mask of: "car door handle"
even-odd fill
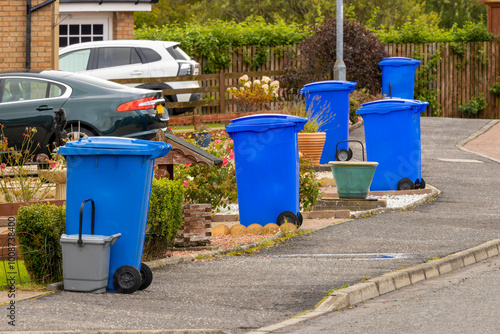
[[[53,110],[53,107],[45,105],[42,105],[37,108],[36,109],[36,110],[41,111],[46,111]]]
[[[143,73],[144,72],[137,70],[135,70],[131,72],[130,75],[142,75]]]

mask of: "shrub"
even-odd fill
[[[251,81],[246,74],[238,79],[242,87],[229,87],[227,90],[233,97],[239,107],[239,112],[250,112],[262,110],[268,104],[276,100],[277,94],[279,87],[279,81],[272,81],[269,77],[265,76],[258,80]]]
[[[32,280],[40,281],[46,283],[60,281],[62,277],[62,255],[60,243],[60,236],[65,233],[65,206],[58,206],[46,204],[36,204],[34,205],[21,207],[18,213],[16,227],[16,234],[19,244],[23,246],[21,250],[23,254],[25,265]]]
[[[366,88],[353,91],[350,95],[350,114],[349,116],[350,120],[353,124],[358,122],[359,117],[356,112],[362,105],[362,104],[381,99],[385,96],[381,94],[376,95],[372,95],[367,92]]]
[[[320,183],[315,177],[315,171],[312,166],[311,162],[307,159],[300,159],[300,179],[299,177],[300,188],[299,195],[300,209],[304,211],[311,211],[314,207],[318,200],[321,196],[321,192],[319,191]]]
[[[183,224],[183,213],[184,187],[181,181],[174,181],[165,178],[157,180],[154,178],[152,187],[147,224],[148,224],[148,230],[145,241],[143,258],[148,259],[152,259],[162,257],[165,253],[166,249],[173,241],[178,230]]]
[[[472,115],[474,115],[487,108],[488,105],[483,95],[478,97],[473,97],[467,104],[463,105],[459,105],[458,108],[461,113],[464,117],[468,117]]]
[[[491,87],[490,92],[494,94],[496,96],[500,96],[500,76],[497,80],[497,82]]]
[[[329,18],[315,28],[314,34],[299,44],[296,58],[289,60],[284,69],[284,74],[280,81],[285,88],[297,90],[301,88],[307,83],[331,78],[336,60],[336,22],[335,18]],[[381,71],[378,64],[381,59],[388,56],[383,45],[372,32],[352,20],[345,20],[344,25],[344,59],[347,74],[345,79],[359,83],[357,88],[366,88],[369,93],[375,94],[381,91]]]

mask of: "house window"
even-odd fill
[[[85,42],[96,41],[100,41],[104,40],[104,24],[97,23],[95,24],[89,23],[83,24],[79,24],[76,23],[72,24],[60,24],[59,29],[59,47],[65,47],[74,44]]]

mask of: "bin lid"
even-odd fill
[[[110,243],[112,239],[113,241],[113,236],[93,235],[86,234],[82,234],[82,240],[84,244],[94,244],[103,245],[106,243]],[[60,243],[77,244],[79,239],[79,235],[77,234],[73,234],[69,235],[65,234],[62,234],[60,239]]]
[[[59,148],[57,153],[64,155],[140,155],[149,156],[153,159],[167,155],[171,148],[171,145],[163,142],[149,141],[130,138],[101,136],[99,137],[94,137],[82,138],[77,141],[69,142]]]
[[[291,127],[295,127],[299,131],[303,129],[305,123],[309,120],[306,118],[283,114],[259,114],[255,115],[245,116],[232,120],[230,124],[226,126],[225,131],[229,134],[236,132],[246,131],[259,132],[263,132],[274,128]]]
[[[385,66],[399,66],[412,65],[416,67],[418,67],[421,62],[420,60],[412,59],[413,58],[397,57],[388,57],[390,58],[385,58],[380,61],[379,64],[380,67]]]
[[[364,104],[355,112],[360,115],[367,114],[386,114],[390,112],[397,111],[407,110],[410,112],[420,113],[424,112],[426,107],[430,103],[423,101],[404,99],[383,99],[381,100],[373,101]]]
[[[329,80],[324,81],[320,81],[306,84],[300,91],[302,95],[315,92],[334,91],[345,90],[350,92],[354,91],[355,87],[358,84],[355,82],[345,81]]]

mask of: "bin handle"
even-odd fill
[[[362,149],[362,157],[364,162],[365,160],[364,146],[362,142],[358,140],[345,140],[343,141],[339,141],[336,146],[336,150],[335,152],[339,151],[338,150],[338,145],[345,142],[356,142],[360,144]]]
[[[80,247],[83,247],[82,235],[83,215],[83,210],[86,203],[90,201],[92,205],[91,229],[91,234],[93,235],[94,234],[95,224],[95,204],[93,200],[91,199],[86,199],[86,200],[82,202],[80,210],[79,221],[79,237],[78,242],[77,242]]]

